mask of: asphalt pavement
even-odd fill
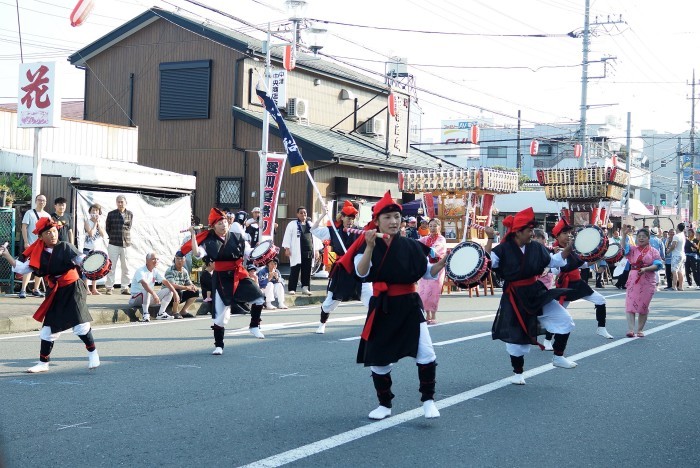
[[[346,467],[454,466],[623,467],[700,467],[699,381],[697,369],[699,328],[698,291],[656,293],[644,338],[625,338],[624,292],[609,288],[602,291],[608,300],[608,329],[616,338],[610,341],[596,335],[594,306],[579,300],[569,307],[576,324],[566,355],[580,365],[574,369],[552,368],[551,354],[533,347],[525,362],[527,386],[510,385],[511,368],[503,343],[491,341],[489,331],[500,295],[470,298],[464,293],[442,295],[437,324],[429,327],[438,358],[436,401],[442,417],[428,421],[421,415],[416,365],[406,358],[393,369],[394,415],[374,423],[366,415],[377,406],[369,370],[355,363],[358,339],[366,312],[358,303],[343,304],[331,316],[325,335],[317,335],[318,305],[263,312],[264,341],[249,335],[246,318],[233,317],[227,328],[224,355],[212,357],[213,342],[209,319],[95,326],[94,334],[103,365],[89,372],[84,345],[68,332],[55,344],[49,373],[34,375],[22,373],[38,359],[37,333],[0,334],[0,388],[4,403],[0,408],[0,437],[7,467],[39,466],[60,463],[75,466],[253,466]]]

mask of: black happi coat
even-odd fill
[[[87,290],[84,281],[78,280],[66,286],[58,288],[42,324],[51,327],[52,333],[60,332],[71,328],[79,324],[93,321],[86,303]],[[73,245],[65,242],[58,242],[50,253],[45,250],[41,253],[40,268],[35,271],[36,275],[43,277],[49,276],[53,280],[73,269],[79,268],[71,261],[77,256],[81,254]],[[48,281],[44,281],[48,289]],[[47,290],[47,298],[51,291]]]
[[[358,234],[345,233],[341,228],[336,231],[332,226],[328,226],[330,237],[331,246],[336,255],[336,261],[333,266],[329,276],[329,280],[327,290],[333,293],[333,299],[341,301],[358,300],[360,299],[362,283],[361,279],[356,275],[354,271],[349,273],[337,262],[357,238]]]
[[[237,310],[232,310],[233,313],[246,313],[247,309],[238,305],[253,302],[260,298],[264,298],[264,294],[257,284],[250,278],[240,279],[235,293],[233,289],[234,271],[216,271],[212,271],[213,296],[218,295],[226,306],[236,306]],[[212,230],[202,244],[207,256],[216,261],[232,261],[243,258],[245,250],[245,240],[242,235],[231,231],[223,240]]]
[[[524,254],[513,239],[508,239],[491,250],[499,257],[499,266],[495,270],[504,281],[503,292],[492,328],[492,338],[515,344],[532,344],[537,335],[537,316],[541,315],[543,306],[568,291],[563,289],[548,289],[542,282],[536,281],[531,285],[509,288],[509,283],[539,276],[550,263],[550,252],[541,244],[535,241],[526,244]],[[528,332],[524,331],[510,301],[512,293]]]
[[[369,366],[384,366],[395,362],[404,357],[416,357],[421,323],[425,321],[423,305],[417,291],[406,295],[390,296],[385,293],[372,297],[369,304],[369,313],[377,307],[371,332],[368,340],[361,339],[357,356],[357,362]],[[395,284],[415,284],[426,272],[428,264],[427,255],[430,249],[415,240],[395,235],[389,247],[383,239],[377,239],[372,255],[370,273],[362,280],[365,282]],[[367,246],[363,246],[359,251],[361,255]]]
[[[557,278],[557,286],[571,289],[564,296],[565,301],[571,302],[593,294],[593,290],[587,283],[581,279],[574,281],[570,281],[566,285],[564,279],[566,274],[579,269],[585,262],[579,258],[577,254],[572,251],[567,258],[567,263],[565,267],[560,268],[560,273]]]

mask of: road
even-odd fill
[[[407,358],[392,371],[395,397],[392,417],[373,423],[366,416],[377,405],[369,370],[354,363],[364,312],[357,303],[343,305],[332,316],[325,335],[315,335],[319,306],[263,313],[266,340],[258,340],[247,333],[247,317],[234,317],[228,327],[224,356],[211,356],[213,342],[208,318],[96,327],[94,333],[103,366],[88,372],[84,345],[68,331],[55,345],[50,373],[33,375],[21,372],[37,360],[38,334],[0,335],[0,387],[4,400],[0,410],[0,431],[6,467],[24,467],[60,464],[74,466],[300,466],[538,466],[542,467],[583,466],[700,466],[700,399],[698,291],[659,292],[654,299],[645,339],[625,339],[624,294],[608,288],[608,329],[617,339],[608,341],[596,335],[594,306],[581,300],[569,307],[577,324],[566,355],[580,364],[575,370],[552,368],[551,353],[534,349],[526,359],[526,386],[509,385],[511,367],[502,343],[491,341],[489,331],[499,296],[469,298],[462,293],[443,296],[436,326],[429,327],[438,357],[437,396],[441,418],[424,420],[420,406],[416,365]]]

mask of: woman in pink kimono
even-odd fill
[[[427,324],[436,324],[436,314],[444,281],[445,271],[443,268],[436,279],[421,279],[418,283],[418,292],[425,309]],[[440,234],[441,222],[438,218],[432,218],[428,224],[429,234],[419,239],[420,242],[433,249],[434,257],[429,258],[429,263],[433,264],[436,263],[447,254],[446,239]]]
[[[626,285],[626,301],[625,306],[628,328],[627,337],[635,337],[635,314],[639,315],[636,334],[637,337],[644,337],[643,329],[646,323],[649,310],[649,305],[656,290],[656,277],[655,272],[664,267],[658,250],[649,244],[650,234],[649,229],[643,228],[636,233],[636,246],[627,245],[627,236],[622,236],[621,247],[625,253],[630,266],[629,276]],[[628,234],[632,234],[634,229],[631,225],[626,228]]]

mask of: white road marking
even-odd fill
[[[81,422],[83,423],[71,424],[73,425],[56,424],[54,425],[61,426],[56,431],[61,430],[69,428],[90,429],[92,428],[88,426],[84,426],[82,425],[89,423],[87,422]]]
[[[318,320],[313,322],[301,322],[281,323],[264,325],[260,328],[264,332],[283,329],[307,327],[315,327],[319,324]],[[357,316],[342,317],[333,319],[329,319],[327,323],[334,323],[356,321],[364,319],[366,315],[359,315]],[[233,336],[244,335],[249,332],[249,328],[245,327],[226,333],[227,336]]]
[[[475,339],[484,337],[491,336],[491,331],[465,337],[449,340],[438,342],[433,343],[433,346],[442,346],[456,343]]]
[[[342,433],[245,465],[243,467],[278,467],[322,452],[399,425],[424,416],[421,407],[376,422],[370,423],[352,430]],[[511,385],[510,376],[436,402],[436,406],[441,410]],[[572,360],[580,360],[585,358],[631,342],[640,338],[622,339],[567,357]],[[682,318],[654,328],[646,332],[647,336],[666,329],[700,317],[700,312],[690,316]],[[524,372],[524,377],[528,378],[556,369],[551,363]]]
[[[478,320],[486,318],[493,318],[495,314],[486,315],[457,320],[438,323],[439,324],[429,325],[429,328],[453,324],[466,322]],[[338,341],[355,341],[360,340],[361,336],[356,336],[352,337],[340,339]],[[468,337],[465,339],[473,339]],[[464,341],[464,339],[461,340]]]

